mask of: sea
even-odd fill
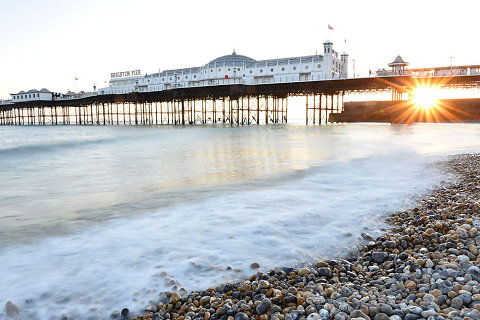
[[[210,125],[194,126],[0,126],[0,319],[6,319],[5,305],[9,300],[21,310],[19,319],[105,319],[125,308],[137,313],[157,302],[162,291],[186,292],[207,288],[282,266],[300,266],[324,258],[342,257],[351,253],[363,232],[378,235],[387,228],[381,218],[395,211],[415,206],[417,199],[450,178],[430,164],[446,159],[453,154],[480,152],[480,124],[426,124],[402,125],[357,123],[314,126],[283,124],[252,126]],[[251,264],[258,264],[261,268],[253,269]]]

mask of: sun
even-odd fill
[[[421,87],[417,87],[413,92],[413,101],[416,106],[420,108],[427,109],[434,107],[437,103],[439,95],[438,89],[432,87],[422,86]]]

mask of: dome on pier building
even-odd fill
[[[241,65],[254,63],[257,61],[249,57],[242,55],[238,55],[234,50],[232,54],[219,57],[211,61],[205,66],[210,67],[217,65],[236,66],[241,66]]]

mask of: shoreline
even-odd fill
[[[111,314],[112,318],[128,319],[209,320],[240,320],[255,319],[260,320],[339,319],[456,319],[480,319],[480,247],[480,238],[476,224],[476,216],[480,211],[480,154],[455,155],[436,165],[445,171],[455,174],[455,183],[440,187],[425,195],[417,207],[393,213],[385,219],[391,228],[376,239],[362,233],[363,240],[357,251],[348,257],[321,261],[301,268],[277,268],[264,273],[259,272],[247,279],[200,291],[194,291],[182,297],[178,293],[165,292],[161,294],[158,304],[140,315],[131,315],[127,309]]]

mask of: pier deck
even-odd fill
[[[238,124],[285,123],[288,119],[288,96],[306,96],[306,123],[321,123],[327,119],[331,113],[339,113],[344,110],[343,95],[352,93],[392,92],[392,100],[398,101],[403,99],[403,94],[412,92],[416,87],[423,85],[445,87],[480,88],[480,75],[444,77],[429,77],[421,78],[409,76],[395,76],[341,79],[333,80],[247,85],[239,84],[181,88],[150,92],[136,92],[125,94],[97,95],[79,99],[44,101],[29,101],[0,106],[0,125],[43,125],[76,124],[80,125],[133,124],[172,124],[225,123]]]

